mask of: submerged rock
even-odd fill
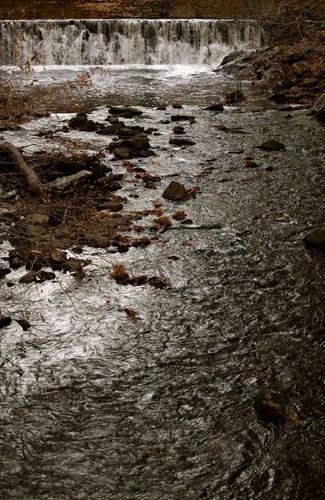
[[[10,325],[12,320],[11,317],[4,315],[0,313],[0,329],[4,328],[5,327]]]
[[[168,199],[174,201],[185,201],[189,199],[190,197],[189,193],[187,191],[184,186],[176,181],[172,181],[162,194],[163,198]]]
[[[278,141],[274,139],[270,139],[270,140],[263,142],[261,145],[257,146],[257,148],[268,151],[275,151],[284,150],[285,148],[284,144],[283,144]]]
[[[275,393],[271,391],[267,391],[260,394],[254,399],[253,407],[257,414],[259,418],[263,420],[268,422],[279,423],[284,423],[285,419],[285,411],[284,404],[281,398]]]
[[[186,115],[178,115],[180,114],[171,116],[171,120],[172,122],[183,121],[188,121],[193,122],[195,121],[195,117],[194,116]]]
[[[215,104],[211,104],[205,108],[203,109],[210,111],[222,112],[224,109],[223,104],[221,103],[213,103]]]
[[[181,147],[184,146],[192,146],[196,144],[193,140],[184,138],[172,138],[169,140],[169,144],[170,144]]]
[[[303,240],[307,248],[325,249],[325,227],[322,227],[315,230],[307,236]]]

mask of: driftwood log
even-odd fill
[[[30,166],[28,166],[19,150],[14,146],[10,143],[5,141],[0,143],[0,153],[9,154],[10,158],[18,172],[22,175],[26,182],[31,194],[39,196],[43,196],[43,187],[41,182],[38,176]]]

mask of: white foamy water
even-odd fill
[[[100,65],[125,63],[130,64],[158,65],[165,64],[205,65],[218,64],[228,51],[240,48],[251,49],[259,47],[262,43],[262,33],[258,24],[252,21],[218,20],[39,20],[35,21],[4,21],[1,25],[3,44],[2,64],[23,63],[27,61],[49,65]]]

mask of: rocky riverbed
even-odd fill
[[[242,84],[246,100],[229,105],[224,97],[237,89],[235,80],[206,71],[122,69],[113,70],[109,86],[105,75],[100,77],[86,104],[77,97],[62,93],[62,72],[39,73],[39,88],[53,78],[52,95],[57,97],[47,110],[52,114],[21,123],[19,130],[2,130],[3,139],[21,149],[25,161],[36,170],[43,187],[43,197],[33,198],[7,158],[3,158],[1,274],[1,449],[2,471],[0,489],[3,497],[29,500],[87,498],[96,500],[155,499],[261,499],[270,498],[315,500],[323,493],[324,439],[323,345],[324,341],[324,155],[324,128],[312,117],[309,103],[277,104],[259,95],[249,81]]]

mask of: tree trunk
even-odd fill
[[[9,154],[11,160],[16,168],[25,180],[32,195],[43,196],[43,191],[41,182],[39,178],[32,168],[27,165],[22,155],[18,149],[9,142],[2,142],[0,145],[0,154],[3,153]]]

